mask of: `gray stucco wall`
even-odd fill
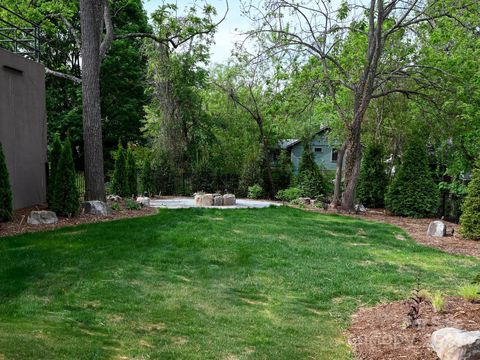
[[[5,154],[12,187],[15,209],[22,208],[46,202],[46,173],[47,151],[47,135],[45,89],[45,66],[0,48],[0,138]]]
[[[322,170],[336,170],[336,162],[332,160],[332,152],[333,148],[328,142],[325,131],[324,133],[318,134],[314,137],[310,144],[313,152],[316,163],[320,166]],[[301,142],[292,146],[291,151],[291,158],[295,173],[297,174],[303,151],[303,146]],[[315,147],[321,149],[321,152],[315,151]]]

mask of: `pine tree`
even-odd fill
[[[130,146],[129,148],[128,146],[127,155],[126,167],[127,169],[127,178],[129,193],[130,196],[136,196],[137,194],[138,188],[137,175],[137,171],[134,153]]]
[[[61,154],[56,171],[53,188],[51,207],[59,216],[74,216],[78,212],[80,204],[79,193],[76,184],[76,174],[73,159],[71,144],[69,139],[67,138],[63,144]]]
[[[112,182],[112,190],[113,194],[125,197],[131,196],[128,181],[127,171],[126,156],[126,152],[121,143],[119,143],[115,161],[113,177]]]
[[[388,188],[385,200],[385,205],[388,210],[396,215],[415,217],[427,217],[433,215],[437,209],[439,198],[439,192],[438,187],[435,183],[429,166],[427,150],[425,144],[420,140],[413,137],[407,145],[403,154],[402,161],[396,173],[392,182]]]
[[[371,144],[366,150],[362,162],[357,189],[357,198],[360,203],[367,207],[376,208],[384,207],[384,197],[388,181],[386,173],[386,169],[383,157],[383,147],[379,144]]]
[[[461,209],[463,212],[460,218],[461,229],[460,230],[462,235],[467,238],[476,240],[480,240],[480,160],[478,160],[476,168],[473,171],[472,178],[468,186],[468,192]]]
[[[0,222],[4,221],[8,221],[12,219],[13,213],[13,200],[11,188],[8,171],[2,145],[0,142]]]
[[[50,152],[50,163],[48,187],[47,200],[49,204],[51,203],[54,190],[54,183],[58,165],[62,150],[62,145],[60,139],[58,135],[54,135],[52,148]]]
[[[148,194],[150,197],[154,192],[154,186],[153,171],[150,159],[149,157],[146,157],[143,164],[142,174],[141,176],[142,192]]]

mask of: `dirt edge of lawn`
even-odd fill
[[[469,256],[475,257],[480,259],[480,241],[464,239],[459,232],[460,225],[443,220],[447,227],[447,237],[433,237],[427,235],[428,226],[432,221],[441,219],[433,218],[411,218],[389,215],[385,214],[382,209],[369,209],[366,213],[356,214],[351,214],[334,210],[326,210],[314,208],[304,208],[304,210],[317,212],[327,214],[335,214],[353,217],[364,220],[378,221],[396,226],[406,231],[413,240],[420,244],[438,249],[451,254]]]
[[[17,210],[14,213],[13,219],[11,221],[3,223],[0,222],[0,238],[8,236],[12,236],[26,233],[50,230],[79,225],[93,223],[109,221],[122,219],[139,217],[153,215],[158,213],[158,209],[151,207],[143,207],[138,210],[128,210],[122,203],[121,210],[112,211],[112,215],[102,216],[98,216],[87,214],[80,214],[77,216],[69,218],[65,217],[59,217],[58,223],[49,225],[31,225],[27,224],[27,220],[28,216],[32,210],[45,210],[47,206],[38,206]]]
[[[352,317],[352,323],[348,331],[349,343],[352,347],[356,359],[367,360],[386,360],[401,359],[436,360],[437,357],[430,344],[431,334],[436,330],[447,327],[453,327],[469,331],[478,330],[480,323],[480,304],[468,302],[458,297],[446,297],[444,310],[436,313],[429,302],[425,302],[420,305],[420,316],[417,327],[406,328],[408,304],[402,301],[383,304],[368,308],[360,308]]]

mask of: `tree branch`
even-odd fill
[[[69,80],[77,84],[81,84],[82,83],[82,79],[79,78],[72,75],[67,74],[60,72],[52,70],[46,67],[45,69],[45,73],[48,75],[50,75],[61,78]]]

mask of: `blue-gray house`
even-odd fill
[[[336,171],[337,154],[338,155],[336,148],[328,143],[328,133],[331,128],[324,126],[326,127],[321,127],[319,131],[315,133],[310,143],[310,147],[314,154],[314,159],[321,169],[327,171]],[[279,146],[290,153],[291,159],[295,173],[297,173],[303,152],[304,147],[301,140],[285,140]]]

